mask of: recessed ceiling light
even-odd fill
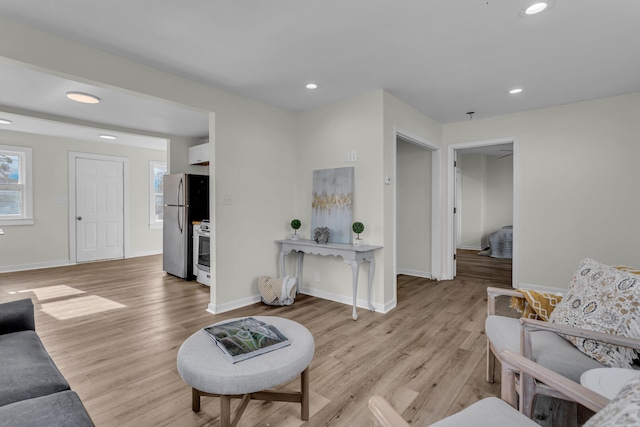
[[[115,140],[116,138],[116,137],[112,135],[102,134],[98,136],[101,137],[99,138],[110,140]]]
[[[4,124],[9,125],[7,124],[12,124],[12,121],[10,120],[4,119],[0,119],[0,124]]]
[[[318,84],[314,83],[308,83],[307,85],[306,83],[306,88],[311,90],[316,89],[318,88]]]
[[[525,9],[525,14],[528,15],[534,15],[542,12],[547,9],[548,5],[546,2],[539,2],[531,5]]]
[[[94,95],[86,93],[80,92],[71,91],[66,93],[66,97],[77,102],[89,104],[96,104],[100,102],[100,98]]]
[[[509,91],[509,94],[518,94],[522,92],[524,90],[520,88],[514,88]]]

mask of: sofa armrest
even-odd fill
[[[522,293],[514,289],[510,289],[493,287],[487,287],[487,316],[495,315],[495,306],[496,298],[502,296],[515,297],[525,299]]]
[[[523,356],[506,349],[501,352],[502,363],[505,365],[506,370],[529,375],[564,395],[583,406],[597,412],[609,403],[609,399],[549,369],[542,366]],[[515,388],[512,383],[512,378],[509,378],[510,385],[505,383],[502,398],[514,407],[517,400],[515,394]]]
[[[5,334],[27,330],[35,330],[34,307],[31,299],[24,299],[16,301],[0,304],[0,334]]]

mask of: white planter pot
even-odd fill
[[[353,246],[360,246],[364,245],[364,239],[360,239],[356,238],[354,239],[353,240]]]
[[[298,240],[300,239],[300,235],[296,234],[291,234],[290,236],[291,240]]]

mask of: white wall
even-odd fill
[[[188,147],[199,145],[206,142],[200,139],[178,136],[173,136],[169,138],[168,149],[168,173],[172,174],[179,173],[185,173],[201,175],[209,175],[209,167],[201,165],[190,165],[188,161]]]
[[[461,155],[459,152],[457,158],[459,168],[461,171],[461,181],[460,185],[461,195],[461,205],[458,210],[461,225],[460,234],[461,241],[460,246],[461,249],[469,249],[480,250],[484,231],[483,226],[483,219],[484,213],[483,204],[485,188],[484,180],[485,172],[485,160],[483,155],[479,154],[473,154]]]
[[[438,148],[442,146],[442,125],[383,90],[384,131],[382,176],[395,179],[397,175],[396,144],[398,131],[410,137],[437,150],[432,152],[435,167],[433,172],[437,176],[442,172],[438,169],[444,157]],[[396,305],[397,282],[395,274],[397,269],[396,248],[397,232],[396,228],[397,190],[397,183],[391,181],[391,185],[383,185],[384,198],[383,203],[384,222],[383,226],[384,236],[383,264],[376,273],[383,275],[383,299],[386,311],[392,308]],[[439,251],[433,254],[435,263],[431,265],[431,274],[439,278],[442,273],[442,260]],[[443,202],[446,193],[437,193],[445,182],[436,180],[437,192],[431,194],[432,202]],[[431,230],[433,239],[437,242],[438,248],[442,243],[442,231],[439,226]],[[441,223],[440,213],[436,212],[434,221]]]
[[[519,284],[565,289],[580,260],[587,257],[609,264],[640,265],[640,228],[637,223],[640,216],[640,198],[636,197],[640,171],[637,165],[640,154],[640,93],[626,95],[483,119],[444,125],[444,140],[447,145],[461,143],[515,137],[518,143],[517,163],[519,180],[518,192],[519,232]]]
[[[288,232],[285,226],[290,222],[296,209],[296,156],[295,115],[280,109],[268,108],[256,102],[215,112],[215,164],[211,164],[211,174],[214,179],[215,218],[216,258],[216,294],[218,311],[227,310],[259,299],[257,280],[260,275],[277,276],[279,246],[273,241],[284,238]],[[225,195],[231,196],[232,202],[227,205],[222,202]]]
[[[423,277],[431,277],[431,210],[432,156],[430,150],[405,141],[399,138],[397,142],[397,190],[398,194],[397,209],[397,269],[399,273],[408,274]]]
[[[312,170],[351,166],[355,167],[354,220],[363,222],[366,228],[362,236],[368,244],[382,245],[383,249],[375,253],[376,266],[372,297],[374,305],[378,311],[388,311],[396,305],[396,267],[394,254],[396,237],[396,132],[401,131],[435,147],[440,145],[442,126],[383,90],[379,90],[326,106],[299,113],[297,123],[298,144],[297,148],[298,168],[296,216],[302,221],[301,235],[310,237]],[[307,293],[351,304],[351,270],[345,265],[336,264],[336,260],[305,256],[303,288]],[[359,306],[365,306],[366,291],[365,284],[366,274],[362,268],[358,297]],[[354,163],[344,161],[344,152],[356,150],[358,154],[358,161]],[[290,232],[287,221],[283,221],[282,237],[286,237]],[[390,185],[384,185],[385,177],[394,178]],[[320,276],[320,282],[313,281],[316,271]]]
[[[482,154],[464,154],[462,149],[458,153],[458,167],[461,171],[461,205],[459,209],[461,220],[461,238],[460,249],[467,249],[480,250],[488,246],[488,235],[506,225],[513,225],[513,164],[511,156],[500,159]]]
[[[225,310],[248,301],[257,300],[256,279],[259,274],[276,273],[278,246],[272,242],[289,234],[288,223],[295,216],[301,217],[304,226],[309,224],[311,174],[314,169],[344,166],[342,159],[345,150],[357,150],[355,217],[366,225],[365,239],[385,246],[378,254],[374,298],[389,308],[395,304],[395,230],[396,184],[384,186],[384,177],[396,177],[396,129],[401,129],[439,146],[515,136],[519,141],[520,282],[563,288],[579,260],[587,255],[604,262],[640,265],[637,248],[640,241],[640,229],[637,225],[640,200],[634,196],[639,173],[636,164],[640,154],[639,94],[630,95],[446,125],[438,123],[381,90],[323,108],[297,114],[272,107],[207,86],[0,18],[0,57],[66,77],[164,99],[211,112],[210,131],[215,168],[210,166],[212,199],[215,203],[215,273],[218,286],[212,289],[211,310]],[[326,265],[304,266],[307,274],[317,268],[321,275],[320,289],[339,295],[348,295],[349,274],[325,259]],[[447,153],[434,153],[441,158],[441,189],[447,188]],[[442,230],[432,229],[432,233],[442,233],[448,225],[447,203],[441,203]],[[232,195],[232,205],[220,204],[225,194]],[[432,268],[445,268],[451,260],[441,260]],[[453,253],[443,238],[442,254]],[[446,194],[432,196],[442,202]]]
[[[68,152],[72,151],[125,157],[129,159],[130,186],[129,191],[129,216],[125,219],[129,224],[129,252],[131,256],[137,256],[162,253],[162,229],[149,229],[150,178],[149,161],[166,161],[166,151],[144,149],[112,144],[99,143],[8,131],[0,131],[0,145],[32,147],[34,206],[34,225],[2,226],[5,234],[0,241],[0,271],[7,271],[69,264],[70,259],[69,234],[69,205],[56,202],[60,196],[69,200],[69,165]]]
[[[262,274],[276,273],[277,247],[273,240],[283,237],[284,225],[295,211],[296,145],[295,114],[284,110],[244,98],[128,60],[124,58],[55,36],[0,17],[0,57],[50,73],[100,86],[114,88],[170,101],[210,112],[211,158],[215,159],[215,167],[210,166],[212,204],[215,203],[214,228],[215,250],[214,273],[217,286],[211,288],[210,311],[221,311],[258,300],[257,277]],[[220,198],[225,194],[233,195],[233,205],[222,205]]]
[[[360,236],[366,240],[366,244],[383,245],[383,223],[382,206],[383,202],[382,145],[382,91],[376,91],[344,101],[298,113],[297,180],[297,209],[285,218],[289,220],[297,216],[303,224],[299,232],[305,239],[310,237],[311,225],[312,180],[314,170],[354,166],[353,220],[364,223],[365,231]],[[306,256],[303,272],[302,288],[308,293],[344,302],[352,302],[352,280],[351,269],[340,258]],[[382,251],[377,251],[376,256],[377,261],[374,289],[382,289]],[[362,306],[366,300],[366,271],[361,267],[362,272],[358,294]],[[344,162],[344,151],[357,151],[358,162]],[[289,235],[288,222],[283,221],[282,239]],[[377,303],[383,302],[379,293],[375,293],[373,300]],[[320,282],[314,282],[314,276],[317,271],[320,275]]]
[[[493,232],[505,226],[513,224],[513,159],[511,156],[502,158],[498,158],[494,156],[485,156],[486,167],[485,178],[485,200],[483,206],[483,248],[488,242],[488,235]]]

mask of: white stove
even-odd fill
[[[196,276],[196,281],[205,285],[211,286],[210,255],[210,240],[211,230],[209,220],[204,220],[199,224],[193,224],[193,269]]]

